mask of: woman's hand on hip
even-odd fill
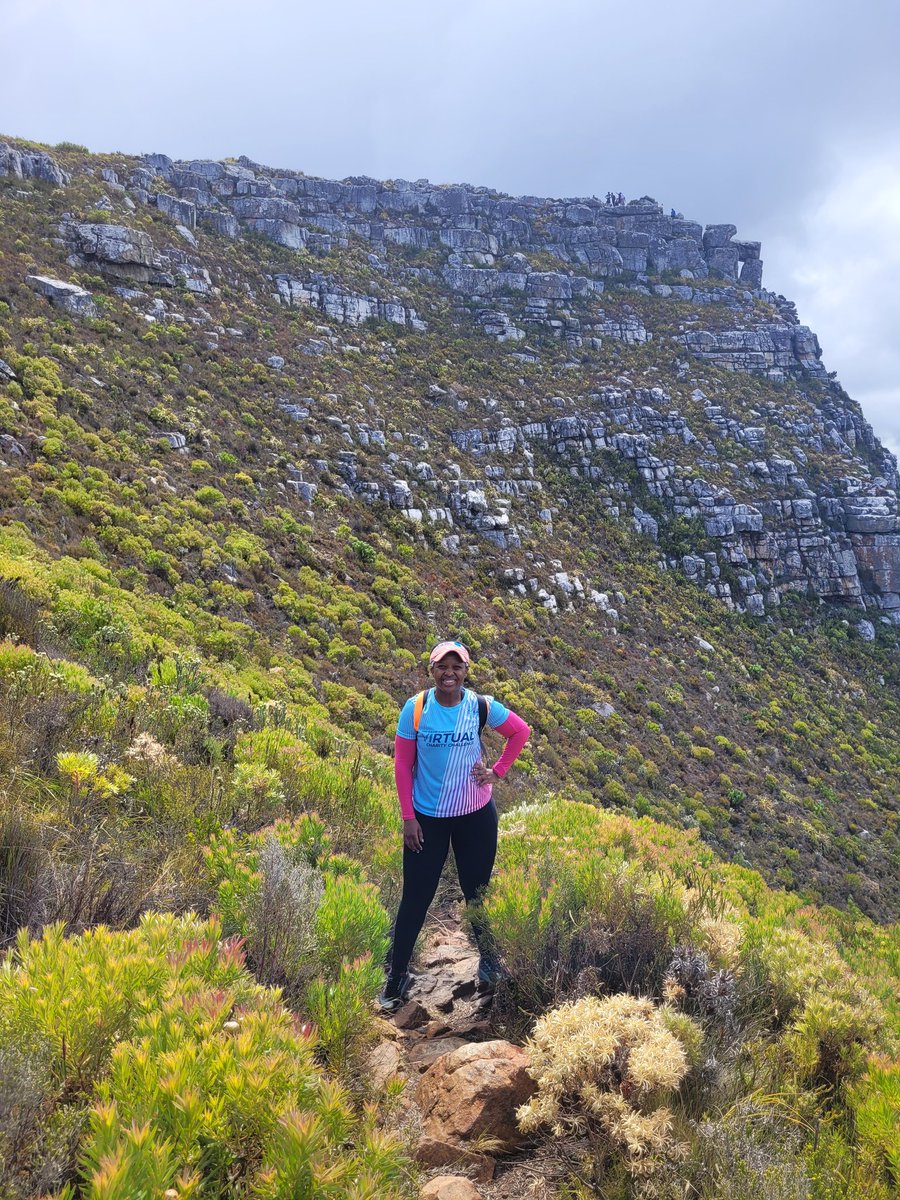
[[[420,824],[416,818],[412,818],[403,820],[403,835],[404,847],[409,850],[416,853],[420,852],[424,843],[424,835]]]
[[[472,774],[475,781],[479,786],[486,786],[495,783],[498,778],[493,769],[486,766],[480,759],[472,768]]]

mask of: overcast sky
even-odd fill
[[[459,0],[441,5],[424,0],[254,0],[0,0],[0,132],[52,143],[71,139],[96,151],[163,152],[177,158],[246,155],[259,161],[336,179],[353,174],[490,185],[512,193],[556,196],[603,195],[609,187],[633,197],[648,194],[702,222],[734,222],[741,237],[762,240],[766,285],[792,298],[822,341],[825,360],[895,452],[900,442],[900,0],[552,0]]]

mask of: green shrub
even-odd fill
[[[236,817],[245,825],[253,828],[269,822],[276,816],[283,812],[285,804],[285,794],[280,775],[277,771],[249,762],[238,762],[235,767],[231,780],[232,798]]]
[[[220,490],[210,485],[206,485],[196,490],[194,498],[197,502],[205,508],[215,508],[225,503],[225,496]]]
[[[865,1076],[852,1087],[850,1095],[857,1133],[863,1157],[871,1162],[874,1174],[888,1186],[900,1190],[900,1144],[896,1135],[900,1126],[900,1066],[895,1062],[874,1059],[869,1063]]]
[[[316,1026],[319,1040],[331,1068],[340,1073],[346,1073],[359,1064],[360,1053],[370,1038],[375,1036],[372,1012],[373,1002],[384,981],[383,966],[368,954],[352,962],[342,962],[335,978],[320,977],[312,981],[305,994],[305,1007]]]
[[[376,889],[370,883],[361,883],[347,874],[331,874],[326,863],[325,890],[315,916],[315,926],[319,960],[326,975],[332,977],[338,974],[344,961],[358,958],[366,953],[370,953],[376,963],[381,963],[387,954],[390,919],[379,899]]]
[[[684,844],[675,851],[669,846],[652,840],[664,828],[649,821],[635,822],[589,805],[556,799],[540,805],[525,805],[509,810],[501,819],[497,867],[484,903],[485,916],[513,977],[509,996],[521,1013],[535,1014],[588,988],[658,993],[674,948],[692,936],[706,944],[705,922],[714,903],[713,889],[700,896],[655,869],[657,860],[677,853],[689,861],[699,851]]]
[[[80,1154],[81,1178],[73,1193],[105,1200],[175,1190],[178,1195],[228,1195],[286,1198],[302,1185],[310,1195],[399,1197],[405,1165],[396,1142],[377,1130],[374,1112],[360,1119],[340,1086],[324,1078],[316,1064],[314,1028],[289,1014],[274,993],[252,982],[236,943],[220,940],[217,923],[154,914],[126,934],[99,929],[68,940],[54,927],[35,942],[20,934],[14,956],[0,966],[0,1062],[9,1063],[12,1050],[44,1063],[38,1084],[43,1128],[58,1137],[79,1128],[90,1105],[90,1127]],[[314,995],[316,1016],[326,1025],[325,1051],[339,1059],[350,1052],[380,974],[375,968],[352,964],[324,1004]],[[47,1142],[33,1135],[31,1147],[21,1144],[22,1171],[33,1169]],[[62,1172],[72,1171],[71,1147]]]

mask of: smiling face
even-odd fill
[[[468,671],[468,667],[459,655],[449,652],[431,666],[430,672],[435,688],[435,696],[439,702],[449,705],[459,703],[462,688]]]

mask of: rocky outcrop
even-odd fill
[[[813,489],[802,472],[807,457],[839,443],[851,458],[857,447],[873,448],[872,430],[861,418],[836,420],[822,408],[790,425],[796,460],[766,452],[768,423],[786,419],[774,409],[754,425],[743,425],[695,391],[694,400],[704,405],[704,420],[721,439],[741,443],[756,455],[748,471],[744,498],[703,478],[703,462],[713,466],[718,458],[715,441],[698,438],[665,389],[607,388],[592,394],[583,408],[559,417],[514,424],[507,419],[499,429],[463,428],[451,435],[457,448],[481,461],[488,479],[483,507],[491,509],[491,493],[500,485],[507,503],[504,544],[512,545],[518,519],[543,502],[528,487],[529,464],[540,445],[562,459],[571,471],[587,479],[613,519],[629,519],[638,531],[665,546],[667,524],[676,519],[694,524],[711,549],[663,560],[730,605],[760,616],[790,591],[810,591],[827,601],[874,608],[891,620],[900,621],[900,508],[896,470],[889,462],[887,476],[842,477]],[[565,579],[557,570],[546,593],[546,606],[588,602],[592,588]],[[665,509],[657,520],[643,509],[641,495],[653,496]],[[524,592],[524,572],[509,579],[510,590]],[[639,486],[615,466],[616,460],[639,476]],[[665,447],[674,441],[684,447],[677,459]]]
[[[734,241],[734,225],[708,225],[665,215],[659,203],[649,199],[609,207],[593,197],[560,200],[507,196],[488,188],[431,185],[428,181],[379,181],[366,177],[332,181],[264,168],[243,157],[238,163],[205,161],[174,162],[163,155],[145,156],[145,167],[132,176],[132,186],[151,196],[154,177],[164,179],[167,189],[196,206],[199,217],[216,222],[227,212],[243,227],[288,247],[327,254],[356,235],[378,247],[391,244],[419,250],[438,249],[447,254],[446,283],[455,291],[484,299],[508,287],[523,291],[527,284],[517,279],[498,281],[492,275],[519,275],[520,271],[492,270],[499,255],[544,251],[596,281],[620,276],[673,273],[689,279],[721,278],[752,290],[761,288],[762,272],[759,242]],[[553,280],[529,285],[537,296],[546,285],[556,300],[569,284]],[[561,280],[578,278],[566,272]]]
[[[73,260],[80,265],[90,266],[111,278],[144,283],[157,281],[159,274],[159,262],[149,235],[122,225],[90,223],[65,223],[61,228],[62,236],[71,248]]]
[[[70,181],[70,176],[60,168],[52,156],[42,151],[24,151],[11,147],[8,143],[0,142],[0,177],[9,176],[21,179],[31,179],[43,181],[58,187],[67,186]]]
[[[418,316],[415,309],[396,298],[382,299],[369,295],[354,293],[329,276],[313,272],[307,279],[301,280],[282,274],[274,276],[277,299],[290,306],[310,305],[340,324],[359,325],[368,320],[377,319],[423,332],[427,326]]]
[[[77,317],[97,317],[97,307],[90,292],[77,285],[42,275],[27,275],[25,281],[34,291],[46,297],[53,305]]]
[[[811,376],[825,377],[826,371],[821,362],[821,349],[816,336],[807,326],[771,325],[759,325],[753,330],[730,330],[714,333],[707,331],[689,331],[680,336],[686,349],[697,358],[734,371],[765,375],[774,380],[781,381],[790,373],[804,373]]]
[[[250,162],[176,161],[150,154],[130,174],[105,168],[101,175],[112,198],[155,204],[189,245],[157,251],[146,233],[117,224],[67,222],[61,227],[72,264],[105,274],[140,297],[133,285],[182,285],[200,298],[216,292],[194,237],[198,227],[232,237],[255,233],[294,249],[325,253],[356,243],[352,281],[306,269],[268,275],[271,293],[283,306],[307,306],[331,324],[296,348],[306,356],[360,351],[335,333],[376,320],[416,334],[449,316],[460,328],[500,343],[511,358],[541,370],[557,358],[550,339],[562,344],[566,367],[591,367],[591,355],[610,341],[638,349],[653,340],[655,308],[636,299],[672,300],[674,321],[657,327],[661,355],[671,354],[678,380],[708,367],[749,374],[780,385],[812,380],[820,407],[783,405],[776,395],[742,418],[694,388],[688,405],[662,388],[605,385],[584,397],[548,400],[552,415],[505,412],[485,427],[466,425],[452,435],[470,465],[437,470],[424,436],[330,416],[326,423],[342,444],[333,455],[318,451],[287,469],[280,487],[311,505],[324,482],[349,497],[388,505],[410,520],[446,527],[441,544],[448,554],[476,552],[468,533],[502,551],[521,550],[538,528],[551,537],[558,508],[534,467],[536,452],[553,455],[588,484],[607,513],[657,543],[660,563],[683,573],[727,604],[762,615],[790,591],[810,591],[825,601],[869,608],[900,622],[900,536],[896,466],[825,371],[818,341],[789,302],[762,289],[761,245],[738,237],[734,224],[703,225],[671,214],[649,199],[610,207],[593,198],[511,197],[487,188],[353,178],[331,182]],[[497,564],[513,594],[533,594],[548,611],[592,603],[615,622],[620,603],[608,601],[603,581],[584,578],[551,561],[532,568]],[[306,426],[320,423],[308,397],[273,399],[273,409],[297,424],[296,437],[311,447],[323,437]],[[46,275],[28,282],[71,313],[93,314],[91,296]],[[49,156],[0,147],[4,172],[58,179]],[[185,321],[158,300],[145,297],[147,320]],[[211,350],[236,331],[209,328],[202,334]],[[829,480],[818,467],[825,455],[846,465]],[[469,404],[435,385],[434,403]],[[291,364],[269,358],[269,368],[289,377]]]
[[[334,181],[266,168],[243,157],[237,163],[200,160],[176,162],[163,155],[148,155],[127,184],[137,198],[154,203],[190,234],[198,222],[230,238],[251,232],[291,249],[326,255],[350,245],[351,237],[370,243],[373,271],[387,270],[378,256],[389,246],[440,256],[439,274],[431,267],[409,266],[409,275],[438,281],[463,303],[482,306],[475,321],[485,334],[504,342],[522,341],[530,329],[564,339],[574,350],[586,344],[598,350],[604,335],[634,346],[651,337],[638,319],[589,312],[591,303],[615,281],[639,291],[702,306],[723,304],[743,318],[740,329],[685,329],[676,338],[691,356],[730,370],[762,375],[776,381],[792,376],[825,377],[816,335],[798,323],[792,305],[762,290],[761,246],[757,241],[738,239],[734,224],[702,224],[667,214],[650,198],[611,207],[593,197],[562,200],[508,196],[488,188],[432,185],[427,181],[378,181],[364,176]],[[425,321],[397,295],[362,293],[331,277],[313,275],[307,278],[282,277],[275,286],[284,302],[309,304],[339,323],[354,325],[373,317],[420,331]],[[538,270],[532,261],[535,255],[552,256],[561,262],[558,271]],[[522,347],[511,352],[523,362],[540,362],[539,350]],[[760,300],[777,310],[774,318]]]

